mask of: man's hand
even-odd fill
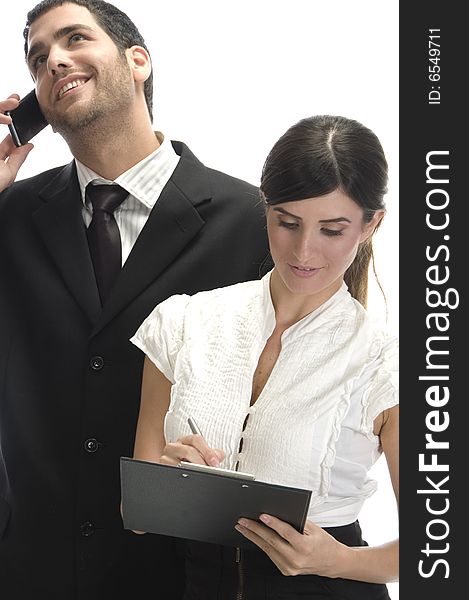
[[[0,192],[7,188],[14,181],[21,166],[29,153],[34,146],[30,143],[26,144],[18,148],[15,145],[9,133],[0,144]],[[16,93],[8,98],[0,102],[0,124],[7,125],[11,123],[11,117],[3,113],[13,110],[19,103],[19,97]]]

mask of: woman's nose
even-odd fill
[[[302,235],[298,240],[293,251],[295,257],[302,265],[306,265],[308,262],[314,255],[316,251],[316,244],[313,236],[309,235]]]

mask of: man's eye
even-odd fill
[[[46,60],[46,56],[45,55],[41,55],[37,57],[36,57],[33,62],[33,67],[36,69],[43,65],[44,64]]]
[[[71,35],[69,39],[69,43],[72,43],[77,41],[81,41],[87,39],[82,34],[76,33],[72,35]]]

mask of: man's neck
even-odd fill
[[[90,127],[79,135],[67,140],[70,149],[74,157],[105,179],[114,180],[123,173],[142,160],[157,149],[160,144],[154,132],[153,132],[149,119],[139,126],[133,123],[121,124],[120,128],[114,127],[105,128],[101,126]]]

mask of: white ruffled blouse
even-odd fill
[[[238,470],[253,473],[258,480],[313,490],[308,517],[322,527],[346,525],[356,519],[363,503],[376,489],[376,482],[369,477],[368,471],[381,454],[378,437],[373,434],[373,420],[384,410],[398,404],[397,339],[374,325],[361,305],[351,297],[345,284],[325,303],[289,328],[282,334],[280,355],[265,386],[254,405],[250,406],[253,376],[263,349],[275,326],[275,317],[269,287],[270,272],[260,280],[246,282],[193,295],[175,295],[158,305],[141,325],[131,341],[142,350],[172,383],[170,405],[164,424],[166,441],[170,442],[191,433],[186,420],[192,415],[210,446],[223,449],[227,455],[223,467],[234,469],[239,460]],[[242,451],[238,452],[242,438]]]

